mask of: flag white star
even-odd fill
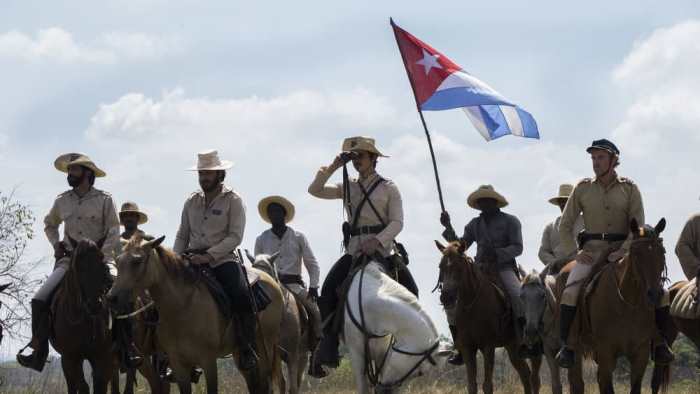
[[[423,58],[415,63],[423,66],[425,70],[425,73],[427,76],[432,68],[437,68],[441,69],[443,68],[437,60],[441,55],[432,55],[424,49],[422,49],[423,54]]]

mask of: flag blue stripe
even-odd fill
[[[531,138],[539,139],[540,138],[537,124],[534,118],[531,114],[524,110],[516,106],[516,110],[519,116],[520,120],[522,124],[523,134],[524,137]]]
[[[421,110],[430,111],[435,111],[466,107],[470,106],[487,105],[513,105],[494,95],[481,93],[465,87],[457,87],[437,91],[427,100],[421,106]]]
[[[486,125],[489,131],[490,136],[492,140],[511,134],[511,131],[503,113],[498,105],[481,105],[480,109]]]

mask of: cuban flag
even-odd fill
[[[461,67],[427,44],[399,27],[392,20],[391,24],[413,89],[418,107],[420,111],[436,111],[462,108],[476,129],[488,141],[510,134],[523,137],[540,139],[537,124],[532,115],[504,97],[484,82],[464,71]]]

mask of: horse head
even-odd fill
[[[525,320],[524,337],[526,344],[531,346],[540,340],[542,333],[543,316],[547,305],[547,297],[545,285],[540,275],[533,270],[530,274],[526,275],[521,285],[520,292],[520,298],[522,302]]]
[[[472,259],[465,255],[465,244],[462,242],[453,242],[445,246],[439,242],[435,241],[437,248],[443,254],[439,266],[439,278],[441,289],[440,301],[447,308],[454,306],[457,302],[460,291],[471,286],[475,286],[475,280],[474,263]]]
[[[253,267],[262,271],[266,273],[275,279],[279,284],[279,279],[276,266],[275,261],[279,255],[279,252],[272,254],[274,255],[260,254],[254,257],[247,249],[246,251],[246,255],[250,262]]]
[[[107,295],[107,299],[113,309],[123,313],[129,311],[132,298],[133,291],[147,289],[157,282],[158,278],[155,265],[158,258],[157,249],[165,238],[165,236],[149,241],[145,241],[139,236],[134,236],[124,248],[122,252],[116,259],[117,267],[119,274],[113,284]],[[178,257],[172,256],[173,260]]]
[[[403,352],[394,348],[387,355],[381,375],[378,380],[375,390],[375,394],[389,394],[397,392],[400,386],[405,382],[413,377],[427,375],[432,371],[441,371],[445,368],[448,358],[453,355],[452,345],[444,341],[438,341],[429,349],[422,353],[418,352]]]
[[[639,225],[635,218],[631,220],[630,227],[633,237],[630,247],[629,256],[629,261],[640,282],[646,293],[648,301],[653,305],[657,304],[663,293],[663,284],[666,279],[665,249],[663,245],[663,240],[660,236],[666,225],[666,220],[662,217],[655,227],[647,225]]]

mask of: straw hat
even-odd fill
[[[121,209],[119,213],[120,223],[124,222],[123,221],[122,216],[126,213],[133,213],[138,214],[139,217],[138,224],[143,224],[148,221],[148,217],[145,212],[140,211],[137,204],[129,201],[122,204]]]
[[[558,206],[560,201],[562,200],[566,201],[569,197],[571,194],[573,190],[573,185],[569,184],[561,184],[559,187],[559,191],[557,196],[553,197],[548,200],[551,204],[556,205]]]
[[[97,167],[94,163],[87,155],[80,153],[68,153],[60,156],[55,160],[54,165],[56,169],[62,172],[67,173],[68,171],[68,167],[72,165],[79,165],[87,168],[93,171],[95,177],[102,177],[107,176],[105,172]]]
[[[285,209],[286,213],[285,219],[285,223],[289,223],[293,220],[295,213],[295,207],[290,201],[285,198],[281,196],[268,196],[260,201],[258,205],[258,210],[260,215],[265,222],[271,223],[270,219],[267,212],[269,205],[273,204],[273,203],[281,205]]]
[[[229,169],[233,166],[233,162],[225,160],[220,160],[217,150],[209,150],[207,151],[199,152],[197,165],[192,167],[188,168],[188,171],[206,171],[225,170]]]
[[[383,154],[376,148],[375,143],[375,139],[369,137],[358,136],[345,139],[342,146],[342,151],[365,151],[376,154],[381,157],[390,157]]]
[[[468,196],[467,203],[470,207],[476,209],[480,209],[477,204],[479,199],[487,198],[491,198],[497,201],[498,208],[502,208],[508,205],[507,199],[500,194],[494,190],[493,186],[489,185],[480,185],[479,188]]]

